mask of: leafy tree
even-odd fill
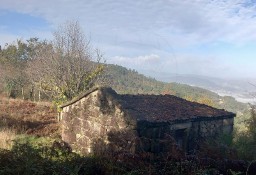
[[[64,101],[72,99],[80,93],[88,89],[94,85],[98,77],[103,71],[103,64],[99,63],[103,60],[102,56],[98,50],[93,51],[89,41],[85,37],[78,23],[71,21],[59,26],[58,30],[54,32],[54,40],[49,43],[45,42],[40,44],[40,47],[37,47],[34,58],[30,62],[28,71],[33,79],[34,84],[40,89],[46,93],[55,100],[56,104],[63,103]]]
[[[24,88],[28,82],[28,80],[25,74],[26,62],[27,64],[28,58],[28,48],[26,44],[20,40],[17,40],[17,42],[13,44],[8,45],[6,43],[6,47],[1,50],[0,53],[1,77],[1,79],[5,89],[7,92],[8,96],[16,97],[17,93],[21,93],[24,100]]]

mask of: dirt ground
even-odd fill
[[[57,116],[58,114],[55,108],[48,102],[36,102],[36,103],[29,101],[18,99],[11,99],[1,96],[0,97],[0,129],[10,129],[14,130],[18,134],[27,134],[39,136],[50,136],[55,137],[60,135],[59,130],[59,124],[57,121]]]

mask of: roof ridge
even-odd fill
[[[80,94],[76,97],[69,101],[61,105],[60,108],[63,108],[70,105],[75,103],[83,98],[87,96],[93,92],[97,91],[98,90],[110,90],[115,92],[116,93],[111,87],[103,86],[98,86],[94,87]]]

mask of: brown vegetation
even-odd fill
[[[0,129],[5,131],[8,129],[18,134],[31,134],[39,136],[57,136],[59,133],[59,129],[58,124],[56,120],[57,113],[55,109],[51,105],[51,104],[46,102],[36,103],[29,101],[20,100],[14,99],[9,99],[5,97],[0,97]]]

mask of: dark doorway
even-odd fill
[[[186,129],[179,129],[175,131],[175,140],[178,146],[184,151],[186,151],[186,137],[187,139]]]

